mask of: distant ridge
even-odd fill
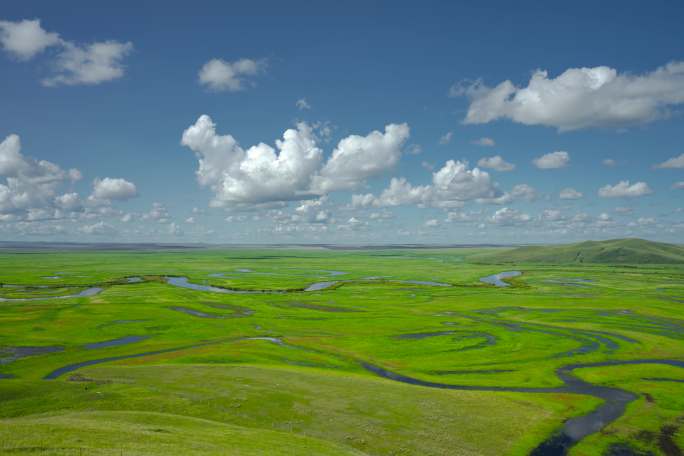
[[[556,264],[671,264],[684,263],[684,246],[680,245],[656,242],[633,238],[601,241],[588,241],[572,244],[521,247],[510,250],[488,253],[474,257],[478,261],[490,263],[533,263]]]

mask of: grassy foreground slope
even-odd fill
[[[639,239],[616,239],[604,241],[589,241],[573,244],[538,246],[528,246],[502,251],[487,253],[477,256],[477,260],[490,263],[525,263],[558,264],[584,263],[599,264],[684,264],[684,246],[680,245],[656,242]]]

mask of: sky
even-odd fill
[[[562,2],[552,6],[538,2],[374,2],[370,1],[212,2],[50,2],[6,0],[0,10],[0,240],[21,241],[383,244],[388,243],[548,243],[631,237],[682,243],[684,228],[684,3],[667,1]]]

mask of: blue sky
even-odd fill
[[[107,6],[90,2],[4,2],[0,16],[0,240],[59,240],[278,243],[282,242],[407,243],[553,242],[633,236],[680,242],[684,231],[684,147],[682,140],[684,93],[684,5],[676,2],[574,2],[541,9],[539,2],[472,2],[471,6],[447,2],[251,2],[247,5],[218,2],[144,2],[120,2]]]

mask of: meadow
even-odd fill
[[[548,264],[498,261],[506,250],[473,248],[334,250],[315,248],[237,248],[140,251],[8,251],[0,254],[0,454],[77,455],[266,455],[681,455],[684,446],[684,265],[678,264]],[[501,287],[480,280],[505,271],[518,271],[522,274],[504,279]]]

